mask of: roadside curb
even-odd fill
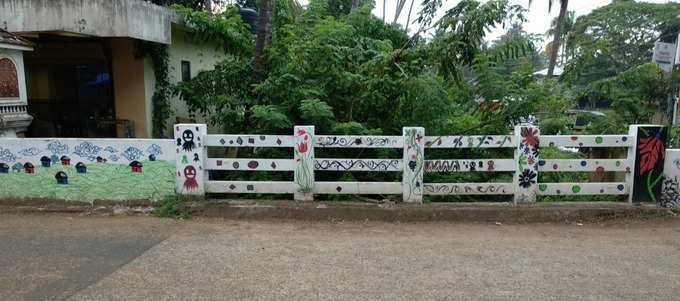
[[[419,205],[386,203],[378,204],[347,202],[305,202],[283,201],[221,201],[190,202],[184,203],[181,209],[193,216],[226,218],[231,219],[288,219],[312,221],[342,220],[349,221],[425,222],[436,221],[469,222],[505,222],[522,223],[545,222],[568,222],[599,219],[675,216],[670,210],[653,205],[633,205],[625,203],[545,203],[514,205],[507,203],[432,203]]]
[[[672,211],[651,204],[635,205],[624,203],[589,202],[567,203],[542,203],[514,205],[509,203],[437,203],[417,204],[389,203],[377,204],[353,202],[304,202],[265,200],[206,200],[179,203],[177,210],[196,217],[236,219],[285,219],[309,221],[368,221],[405,222],[434,222],[438,221],[459,222],[494,222],[517,223],[562,222],[625,218],[666,217],[676,216]],[[96,202],[92,203],[42,200],[18,201],[0,200],[0,213],[65,213],[90,215],[122,215],[149,214],[157,204],[137,201],[125,202]]]

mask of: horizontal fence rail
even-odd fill
[[[428,148],[499,148],[508,147],[506,148],[516,147],[517,143],[514,136],[502,135],[492,135],[488,136],[433,136],[425,137],[425,147]]]
[[[314,140],[314,147],[337,148],[402,148],[404,142],[403,137],[399,136],[316,136]]]
[[[635,136],[623,135],[583,135],[565,136],[545,135],[540,137],[542,146],[557,147],[626,147],[633,146],[635,142]]]
[[[422,202],[423,195],[436,196],[467,195],[513,195],[514,202],[534,202],[539,195],[627,195],[630,202],[636,194],[654,198],[653,191],[661,188],[649,186],[660,182],[640,179],[646,173],[655,172],[659,164],[663,165],[663,154],[651,158],[649,153],[659,151],[656,142],[664,128],[660,126],[632,125],[627,135],[541,135],[538,127],[530,125],[516,125],[513,135],[443,136],[425,136],[425,129],[417,127],[404,127],[402,136],[315,135],[313,126],[296,126],[292,135],[220,135],[206,134],[205,125],[177,124],[175,134],[177,145],[177,193],[201,196],[206,193],[270,194],[294,194],[295,200],[312,200],[314,194],[373,194],[388,195],[401,194],[405,202]],[[540,157],[540,147],[597,148],[628,148],[627,157],[619,159],[545,159]],[[276,147],[293,149],[293,159],[245,158],[208,158],[207,147]],[[464,172],[513,172],[513,181],[505,183],[423,183],[423,173],[459,173]],[[514,158],[450,159],[425,160],[426,149],[437,149],[514,148]],[[315,150],[325,148],[368,148],[403,149],[403,157],[398,159],[315,158]],[[540,172],[586,172],[601,175],[606,172],[624,172],[626,177],[624,182],[548,183],[538,182]],[[315,181],[315,171],[334,172],[402,172],[402,182],[331,182]],[[218,181],[209,179],[207,173],[211,171],[280,171],[293,173],[294,181]]]
[[[208,146],[244,147],[293,147],[293,136],[256,135],[208,135],[205,139],[207,147]]]

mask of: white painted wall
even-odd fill
[[[213,45],[198,44],[191,41],[190,37],[191,33],[179,27],[172,27],[172,43],[169,47],[169,75],[171,84],[175,84],[181,81],[181,61],[189,61],[191,65],[191,76],[194,77],[201,71],[208,70],[213,70],[216,64],[226,58],[224,52],[218,49]],[[145,79],[147,110],[147,128],[151,130],[152,116],[152,104],[151,100],[154,92],[155,78],[150,58],[145,60]],[[170,138],[172,131],[171,127],[176,121],[175,117],[189,118],[189,113],[185,103],[177,97],[172,97],[170,103],[174,113],[170,117],[167,121],[166,135]],[[205,123],[205,120],[197,117],[196,123]]]
[[[27,104],[27,100],[26,83],[24,65],[23,55],[23,51],[19,50],[12,49],[0,48],[0,59],[5,58],[9,58],[14,64],[17,70],[17,74],[19,85],[20,99],[4,99],[0,98],[0,105],[5,104]]]

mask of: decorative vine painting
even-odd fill
[[[538,170],[539,164],[539,128],[531,126],[519,126],[515,128],[521,138],[515,154],[515,159],[517,163],[518,172],[514,174],[515,191],[514,202],[535,202],[537,193]]]
[[[400,171],[400,160],[392,159],[372,159],[374,160],[366,159],[315,159],[314,169],[319,170],[323,170],[327,171],[331,170],[338,171],[358,170],[367,171]]]
[[[295,188],[295,200],[313,200],[314,180],[314,145],[312,141],[314,141],[314,126],[295,126],[295,144],[293,148],[295,164],[295,172],[294,176]]]
[[[426,195],[493,195],[497,194],[501,195],[508,194],[512,194],[513,190],[511,185],[512,183],[441,183],[424,184],[424,191]]]
[[[43,198],[79,201],[148,199],[159,200],[174,193],[174,155],[171,140],[115,139],[83,139],[57,138],[51,139],[16,138],[0,140],[0,198]]]
[[[410,127],[410,128],[403,128],[404,138],[404,143],[403,160],[405,165],[404,168],[402,181],[403,189],[403,200],[406,202],[422,202],[423,190],[424,156],[425,141],[423,128]]]
[[[382,147],[386,148],[391,147],[395,148],[397,147],[401,148],[400,141],[401,137],[387,136],[378,136],[374,137],[370,136],[317,136],[315,139],[315,145],[321,147],[358,147],[362,148],[377,147]]]
[[[294,177],[295,188],[295,200],[313,200],[314,172],[314,162],[315,162],[313,149],[314,127],[310,126],[296,126],[294,129],[295,134],[294,155],[295,164]]]
[[[663,172],[665,152],[666,152],[667,128],[660,126],[639,126],[637,134],[637,141],[636,156],[633,191],[633,202],[660,202],[662,183],[664,177]]]

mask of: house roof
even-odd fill
[[[6,45],[18,46],[21,48],[28,48],[32,49],[34,45],[33,43],[15,34],[6,31],[2,29],[0,29],[0,46],[1,48],[3,44]]]
[[[125,37],[166,44],[171,44],[171,26],[181,22],[181,18],[171,9],[140,0],[91,0],[87,1],[77,0],[1,0],[0,5],[0,24],[3,24],[6,30],[15,33],[23,34],[38,33],[56,33],[77,36],[102,37]]]

